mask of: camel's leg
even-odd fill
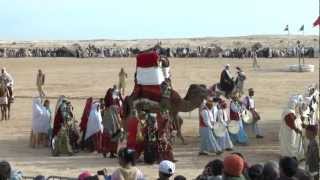
[[[5,120],[5,110],[3,105],[1,105],[1,120]]]
[[[8,121],[9,119],[10,121],[10,113],[11,107],[11,103],[8,103],[7,110]]]
[[[8,109],[6,104],[5,106],[4,104],[4,119],[7,120],[8,120],[7,109]]]
[[[176,114],[174,121],[175,119],[175,123],[177,128],[177,136],[179,137],[183,144],[186,144],[184,137],[183,137],[181,129],[182,125],[182,119],[177,115]]]

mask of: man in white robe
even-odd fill
[[[297,112],[298,105],[299,101],[296,97],[292,97],[289,101],[288,106],[284,111],[282,115],[282,119],[281,122],[279,135],[280,145],[280,152],[281,156],[284,156],[295,157],[299,160],[301,160],[304,158],[303,139],[301,133],[302,135],[302,128],[301,126],[302,122]]]
[[[261,130],[258,125],[258,121],[260,120],[260,117],[256,110],[255,101],[253,97],[254,97],[254,92],[253,88],[249,88],[248,90],[248,94],[250,94],[244,98],[242,103],[245,108],[252,114],[253,119],[253,123],[251,124],[250,125],[252,127],[252,131],[255,133],[256,137],[256,138],[260,139],[264,138],[261,134]],[[245,127],[246,127],[250,126],[247,124],[245,124]]]
[[[221,149],[216,140],[213,134],[213,129],[212,122],[214,121],[212,111],[213,103],[212,99],[207,99],[199,109],[199,123],[200,143],[200,150],[199,155],[208,155],[210,151],[219,154],[221,153]]]
[[[50,118],[45,107],[41,104],[41,99],[37,97],[33,99],[33,104],[32,109],[33,107],[32,118],[32,129],[30,143],[31,147],[33,147],[34,148],[39,146],[40,145],[47,146],[48,144],[48,128],[50,125]]]
[[[214,118],[213,122],[215,123],[219,123],[226,127],[226,130],[223,137],[220,137],[216,136],[219,146],[224,150],[230,151],[232,150],[234,146],[231,140],[229,133],[227,129],[227,124],[229,120],[229,119],[228,115],[226,111],[227,105],[225,101],[221,100],[220,100],[218,104],[214,107],[212,113],[213,111]]]

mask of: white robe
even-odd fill
[[[226,109],[220,109],[215,106],[212,110],[213,114],[213,118],[214,118],[213,122],[218,122],[222,124],[227,127],[227,123],[229,119]],[[223,149],[233,149],[234,146],[231,140],[228,130],[226,130],[224,137],[216,137],[218,143],[222,150]]]
[[[98,110],[99,103],[93,103],[91,109],[89,116],[87,124],[87,127],[85,136],[85,140],[86,140],[91,136],[100,131],[101,133],[103,132],[103,128],[102,121],[101,112],[99,108]]]
[[[284,156],[295,157],[299,160],[303,159],[304,155],[304,153],[302,141],[302,136],[286,125],[285,119],[284,119],[286,115],[290,113],[294,113],[295,115],[295,111],[292,109],[288,109],[284,111],[282,115],[282,119],[280,127],[279,137],[280,143],[280,152],[281,156]],[[299,127],[299,123],[302,121],[298,117],[295,121],[296,126]]]
[[[46,133],[47,135],[50,125],[50,118],[45,107],[41,104],[41,99],[39,98],[34,98],[33,101],[33,106],[32,123],[32,129],[33,133]]]

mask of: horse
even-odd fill
[[[229,95],[224,91],[221,89],[220,84],[220,83],[213,84],[210,88],[209,86],[209,91],[212,96],[218,96],[222,95],[226,97],[227,99],[231,97],[232,95],[236,95],[240,97],[244,94],[244,90],[243,92],[244,87],[244,83],[246,79],[246,78],[245,74],[241,71],[233,82],[233,87],[234,87]]]
[[[11,102],[8,88],[5,82],[4,81],[0,81],[0,102],[1,116],[1,120],[9,120],[10,118],[10,112]]]

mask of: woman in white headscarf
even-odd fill
[[[300,94],[299,96],[295,96],[291,97],[289,101],[288,106],[284,111],[282,115],[282,119],[280,127],[279,137],[280,143],[280,150],[281,156],[284,156],[295,157],[299,160],[303,159],[304,155],[303,145],[302,142],[303,142],[302,135],[302,126],[301,128],[302,122],[298,113],[298,108],[299,104],[302,100],[302,96]]]
[[[30,144],[32,148],[39,147],[40,145],[47,146],[48,144],[48,127],[50,127],[50,118],[51,118],[48,114],[46,108],[42,105],[41,100],[39,97],[33,99],[33,105],[32,110],[33,108],[32,117],[32,126],[31,139]]]
[[[91,137],[94,143],[94,150],[95,150],[99,151],[101,146],[101,138],[103,131],[102,119],[100,107],[100,103],[98,102],[94,102],[91,107],[91,108],[87,124],[85,136],[84,140],[86,141],[87,140]]]

